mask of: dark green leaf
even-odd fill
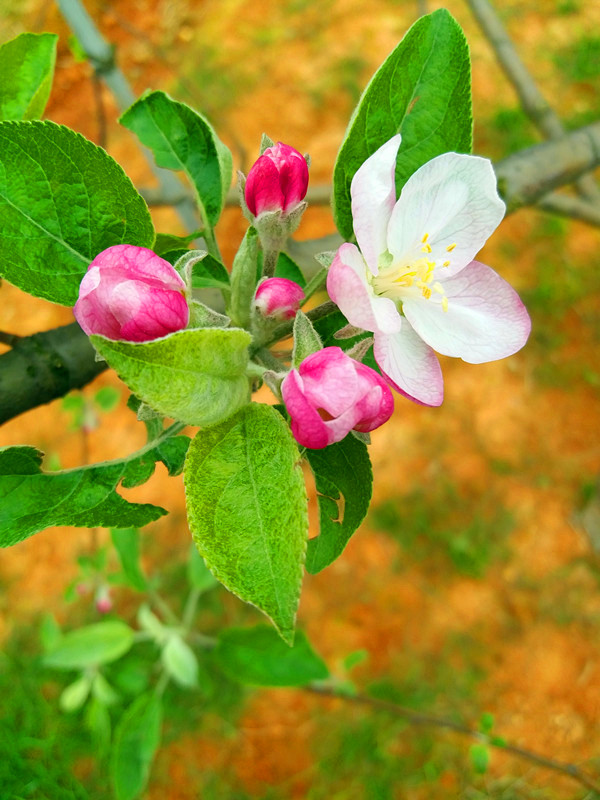
[[[236,329],[204,328],[182,330],[163,338],[148,342],[134,342],[116,341],[95,335],[90,337],[96,349],[135,394],[156,411],[191,425],[206,426],[219,423],[250,401],[249,385],[246,373],[251,336],[246,330]]]
[[[438,9],[431,14],[423,16],[410,28],[405,37],[379,68],[366,88],[352,117],[334,167],[334,217],[340,234],[347,240],[353,236],[350,187],[353,176],[364,161],[395,134],[402,133],[402,142],[398,156],[396,172],[396,186],[398,193],[414,171],[434,157],[447,151],[470,152],[472,143],[472,118],[470,80],[470,62],[467,43],[461,28],[446,9]]]
[[[153,760],[161,739],[162,711],[161,699],[155,694],[140,696],[126,711],[117,725],[111,763],[111,777],[117,800],[133,800],[138,797],[146,785]]]
[[[60,669],[83,669],[90,666],[109,663],[119,658],[129,650],[133,643],[133,630],[120,620],[106,620],[64,634],[57,643],[55,647],[48,651],[43,660],[45,666]]]
[[[285,278],[293,281],[303,288],[306,286],[306,280],[300,268],[292,258],[286,252],[279,252],[274,275],[281,278]],[[263,253],[260,251],[258,261],[256,283],[262,277],[263,267]]]
[[[329,674],[327,667],[320,657],[315,654],[304,632],[297,631],[294,646],[289,648],[272,628],[260,625],[252,628],[233,628],[222,631],[214,654],[221,667],[231,678],[245,684],[268,686],[303,686],[313,681],[326,679]]]
[[[368,510],[372,491],[372,471],[367,446],[350,435],[344,439],[321,450],[307,450],[305,454],[314,473],[319,505],[320,531],[319,536],[309,540],[305,569],[312,574],[316,574],[334,561],[342,552],[351,537],[363,520]]]
[[[73,305],[77,299],[80,282],[93,257],[110,246],[123,243],[150,247],[154,239],[154,232],[147,206],[119,165],[103,150],[68,128],[49,122],[0,122],[0,274],[26,292],[64,305]]]
[[[174,170],[183,170],[193,185],[199,204],[208,223],[213,227],[219,219],[227,191],[231,183],[232,161],[231,153],[218,137],[209,122],[200,114],[185,104],[175,101],[162,91],[147,92],[121,116],[120,122],[137,135],[141,142],[152,150],[158,166]]]
[[[185,236],[179,236],[172,234],[156,233],[156,237],[152,249],[157,254],[164,258],[163,254],[179,249],[186,250],[189,244],[196,239],[202,236],[202,231],[199,230]]]
[[[230,290],[230,281],[229,274],[225,266],[208,253],[204,258],[194,263],[192,270],[192,288],[216,288]]]
[[[48,33],[37,34],[31,33],[24,33],[0,46],[0,120],[29,120],[42,117],[51,89],[56,57],[56,47],[58,36]]]
[[[139,538],[139,531],[134,528],[120,529],[111,529],[111,537],[118,554],[124,576],[128,584],[139,591],[145,591],[147,586],[147,582],[140,565]]]
[[[161,460],[172,472],[181,465],[189,440],[185,435],[169,439],[165,436],[129,457],[54,473],[41,472],[40,465],[43,454],[30,447],[0,448],[0,548],[12,545],[50,526],[70,525],[84,527],[143,526],[168,512],[155,505],[131,503],[120,496],[116,491],[121,481],[128,487],[143,483],[153,472],[156,461]]]
[[[278,412],[269,406],[251,403],[222,425],[198,433],[190,446],[184,472],[189,523],[198,550],[217,579],[241,599],[256,606],[271,619],[286,642],[292,643],[301,583],[307,533],[307,499],[297,446],[287,425]]]

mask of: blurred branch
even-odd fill
[[[566,217],[582,221],[595,226],[600,227],[600,207],[582,198],[561,193],[553,192],[537,201],[536,206],[547,212]]]
[[[12,345],[12,350],[0,356],[0,424],[30,409],[65,395],[71,390],[81,388],[108,367],[105,361],[95,361],[95,352],[87,336],[76,322],[64,326],[25,337],[15,337],[9,342],[4,334],[3,341]]]
[[[466,0],[482,31],[492,47],[501,68],[515,90],[525,113],[544,136],[549,139],[561,139],[566,132],[561,119],[549,104],[537,86],[533,78],[521,60],[513,43],[495,10],[488,0]],[[582,176],[577,182],[577,187],[581,194],[589,200],[600,202],[600,191],[592,176]]]
[[[120,112],[126,110],[136,99],[133,90],[122,72],[116,65],[115,48],[102,37],[95,24],[79,0],[57,0],[58,6],[64,18],[84,51],[94,70],[96,76],[104,81],[113,94]],[[153,157],[146,148],[141,147],[150,168],[159,181],[160,191],[169,196],[179,196],[177,202],[172,203],[186,228],[190,232],[198,229],[198,218],[195,205],[190,193],[186,192],[179,178],[170,171],[155,166]]]
[[[415,711],[392,702],[360,694],[351,693],[326,686],[312,685],[305,688],[312,693],[366,706],[389,713],[403,719],[412,725],[442,728],[468,737],[478,742],[518,757],[529,762],[569,777],[588,789],[600,794],[600,785],[585,772],[575,765],[546,757],[520,747],[506,743],[498,737],[491,736],[449,719]]]

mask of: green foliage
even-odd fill
[[[315,654],[305,634],[301,631],[297,631],[293,647],[288,647],[275,632],[272,628],[263,625],[250,628],[231,628],[221,631],[214,655],[221,667],[231,678],[246,684],[268,686],[303,686],[313,681],[326,679],[329,674],[326,666],[320,657]]]
[[[493,138],[496,153],[498,157],[504,157],[519,150],[532,146],[537,140],[533,126],[530,120],[521,108],[505,108],[497,111],[493,117],[489,132]]]
[[[226,193],[231,183],[232,161],[231,153],[221,141],[208,121],[200,114],[185,104],[175,101],[162,91],[146,92],[120,118],[121,123],[136,134],[142,143],[151,149],[158,166],[174,170],[183,170],[194,188],[203,220],[212,227],[219,219],[224,203]]]
[[[159,506],[131,503],[122,498],[116,491],[120,482],[125,487],[136,486],[147,481],[154,471],[156,461],[162,461],[171,475],[180,473],[189,441],[186,436],[170,437],[166,434],[139,451],[125,458],[54,473],[41,472],[40,466],[43,454],[31,446],[0,448],[0,547],[14,545],[31,535],[51,526],[70,525],[85,527],[128,525],[142,526],[168,512]]]
[[[251,335],[242,329],[203,328],[179,331],[161,339],[141,343],[110,340],[98,335],[90,336],[91,340],[97,350],[135,394],[156,411],[191,425],[206,426],[218,423],[230,416],[249,401],[249,389],[246,371]]]
[[[395,134],[402,133],[402,141],[396,167],[396,187],[398,192],[417,169],[432,158],[447,151],[470,152],[472,141],[472,120],[470,78],[470,62],[466,40],[460,27],[446,9],[439,9],[431,14],[421,17],[410,29],[400,43],[379,68],[365,90],[351,119],[334,168],[333,210],[336,224],[342,236],[348,240],[353,234],[350,187],[353,176],[364,161]]]
[[[322,345],[321,340],[312,323],[306,314],[299,310],[295,316],[293,326],[293,334],[294,344],[292,358],[292,366],[297,369],[304,359],[322,349]]]
[[[479,774],[485,774],[488,769],[490,761],[490,749],[484,744],[473,744],[470,748],[469,753],[473,771]]]
[[[234,258],[231,276],[231,296],[227,312],[235,324],[245,327],[249,325],[251,310],[251,303],[254,295],[257,279],[257,272],[259,239],[256,229],[250,225]]]
[[[583,82],[590,82],[597,81],[600,77],[600,37],[596,35],[584,36],[577,41],[565,47],[554,56],[555,63],[565,76],[572,81]]]
[[[111,777],[117,800],[133,800],[138,797],[145,787],[154,755],[160,743],[162,720],[162,706],[160,697],[155,694],[146,694],[141,696],[130,706],[121,719],[115,731],[115,740],[111,762]]]
[[[214,587],[218,582],[208,568],[204,560],[200,555],[196,547],[192,543],[190,550],[187,566],[187,574],[190,585],[198,592],[202,593]]]
[[[189,524],[198,550],[217,579],[243,600],[256,606],[271,619],[286,642],[292,645],[307,537],[307,502],[298,449],[287,425],[278,412],[269,406],[251,403],[226,422],[214,428],[200,431],[190,446],[184,472]]]
[[[167,674],[182,688],[193,688],[197,686],[198,680],[198,662],[196,656],[189,646],[179,635],[172,633],[169,637],[161,653],[161,660]]]
[[[16,122],[0,122],[0,211],[3,219],[0,234],[0,273],[9,281],[28,293],[69,307],[77,301],[79,285],[92,259],[109,246],[125,243],[150,247],[154,239],[154,232],[147,206],[121,168],[104,150],[67,128],[48,121]]]
[[[229,292],[230,288],[230,281],[229,274],[225,266],[212,256],[209,253],[203,258],[194,262],[192,270],[192,287],[196,289],[207,288],[217,288]]]
[[[321,450],[306,450],[306,457],[314,474],[319,508],[320,530],[319,537],[309,539],[306,562],[307,571],[315,575],[340,556],[349,540],[367,514],[372,492],[372,469],[366,445],[351,435]]]
[[[122,569],[123,578],[126,583],[133,588],[141,592],[147,590],[147,582],[140,565],[139,540],[139,531],[134,528],[120,528],[111,530],[111,538],[117,552]]]
[[[45,33],[39,34],[24,33],[0,46],[0,120],[28,120],[40,118],[46,106],[52,85],[56,56],[56,47],[58,38],[55,34]]]
[[[133,630],[124,623],[118,620],[108,620],[77,629],[63,635],[53,648],[47,652],[44,658],[45,666],[64,670],[79,669],[109,663],[119,658],[129,650],[133,643]]]

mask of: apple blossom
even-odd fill
[[[261,282],[256,291],[254,301],[256,307],[263,316],[279,320],[290,319],[294,317],[305,295],[303,290],[298,284],[291,280],[278,277],[271,277]]]
[[[349,357],[338,347],[327,347],[305,358],[297,369],[292,369],[284,379],[281,386],[282,396],[291,419],[291,429],[294,436],[301,445],[313,449],[321,449],[344,438],[352,430],[367,432],[373,430],[388,420],[393,411],[393,397],[384,380],[372,369]]]
[[[401,139],[399,133],[377,150],[355,173],[351,186],[353,223],[358,246],[347,243],[340,247],[328,273],[328,293],[351,324],[374,333],[374,356],[386,380],[398,391],[423,405],[438,406],[443,400],[443,381],[435,350],[443,355],[459,357],[470,363],[481,363],[507,357],[524,346],[530,331],[530,319],[517,293],[493,270],[473,258],[503,218],[505,207],[498,195],[493,167],[487,159],[453,153],[441,154],[418,169],[408,180],[396,202],[395,163]]]
[[[266,211],[280,211],[287,214],[294,210],[303,200],[306,194],[308,183],[308,166],[303,155],[291,146],[279,142],[266,149],[253,165],[247,177],[244,192],[246,204],[251,213],[256,217]]]
[[[186,327],[189,319],[189,310],[185,295],[185,283],[173,267],[166,261],[147,248],[124,244],[109,247],[94,258],[80,285],[79,296],[73,310],[75,317],[82,328],[88,335],[99,334],[111,339],[139,342],[155,339]]]

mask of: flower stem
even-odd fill
[[[265,250],[263,254],[263,277],[273,277],[275,273],[279,252],[277,249],[271,249],[269,250]]]

